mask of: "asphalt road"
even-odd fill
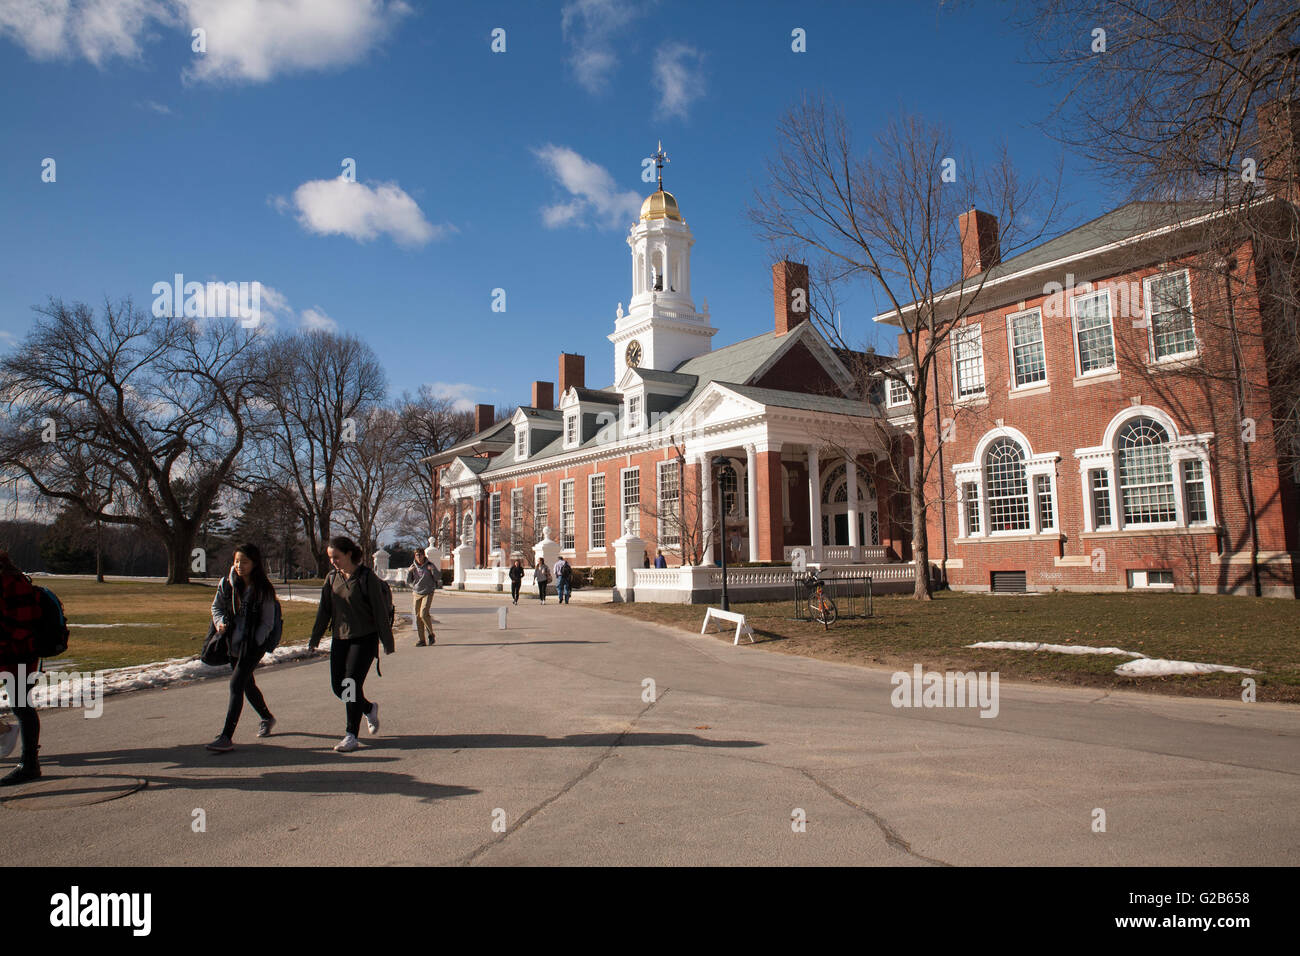
[[[419,649],[406,631],[380,677],[371,672],[366,694],[381,702],[382,734],[346,756],[331,749],[344,731],[343,705],[330,694],[325,658],[259,671],[259,682],[279,723],[272,738],[256,740],[256,715],[247,707],[230,755],[205,751],[223,720],[227,685],[219,680],[109,697],[98,720],[74,710],[43,711],[43,781],[7,792],[0,806],[0,842],[11,865],[536,864],[1196,865],[1300,863],[1300,708],[1001,683],[998,716],[990,719],[969,708],[894,708],[890,673],[798,658],[647,625],[576,605],[511,607],[509,630],[497,630],[498,598],[441,593],[436,599],[439,644]]]

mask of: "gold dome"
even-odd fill
[[[641,209],[640,221],[667,219],[678,221],[683,221],[679,211],[676,199],[671,193],[659,189],[645,200]]]

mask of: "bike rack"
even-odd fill
[[[835,602],[839,619],[852,618],[869,618],[874,617],[872,581],[870,576],[847,578],[821,576],[824,592]],[[799,578],[794,585],[794,620],[813,621],[808,604],[812,593],[805,581]]]

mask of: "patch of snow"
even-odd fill
[[[68,628],[105,628],[128,627],[153,628],[165,626],[160,623],[148,623],[128,622],[126,623],[98,624],[89,624],[67,623]]]
[[[1222,672],[1256,674],[1260,671],[1242,667],[1160,659],[1151,659],[1142,654],[1113,647],[1095,647],[1083,645],[1067,645],[1014,641],[992,641],[966,645],[970,648],[1022,650],[1074,654],[1105,654],[1127,656],[1134,659],[1116,667],[1114,673],[1121,676],[1136,677],[1161,676],[1183,674],[1204,674]]]

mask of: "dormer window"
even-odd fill
[[[571,412],[565,415],[565,443],[566,447],[572,447],[577,444],[578,434],[578,412]]]
[[[629,396],[627,407],[627,427],[628,431],[634,431],[640,428],[641,412],[641,405],[642,399],[640,395]]]
[[[527,430],[524,426],[519,426],[516,431],[515,448],[515,456],[517,460],[522,460],[526,458],[528,447]]]

